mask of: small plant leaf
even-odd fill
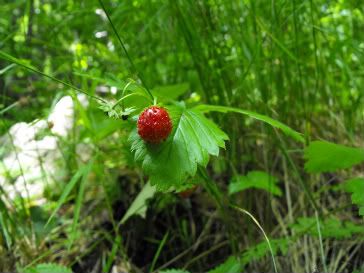
[[[304,156],[306,160],[305,167],[306,171],[313,173],[322,172],[326,172],[335,171],[341,169],[349,168],[364,161],[364,149],[349,147],[342,145],[337,144],[324,141],[314,141],[304,150]]]
[[[324,238],[334,238],[339,239],[350,238],[356,234],[364,234],[364,227],[361,225],[357,225],[349,221],[341,221],[340,219],[333,217],[325,219],[320,223],[322,236]],[[318,237],[319,236],[316,225],[316,219],[313,217],[306,217],[308,218],[301,217],[303,218],[298,218],[296,223],[292,224],[291,227],[294,231],[298,233],[309,234],[313,236]]]
[[[233,194],[251,188],[261,189],[271,193],[278,196],[282,195],[280,188],[276,185],[278,181],[276,178],[265,172],[259,171],[251,171],[245,176],[240,176],[240,175],[233,177],[229,185],[229,194]]]
[[[201,113],[195,110],[187,109],[183,104],[179,105],[167,107],[174,127],[172,132],[165,142],[158,144],[152,144],[144,142],[139,136],[135,130],[130,134],[131,149],[134,153],[136,162],[141,162],[143,171],[148,175],[152,185],[156,185],[158,190],[167,190],[173,186],[177,187],[183,183],[189,177],[193,177],[196,173],[198,165],[205,167],[209,160],[209,155],[218,156],[220,147],[225,148],[225,141],[228,137],[217,125],[208,119]]]
[[[72,270],[64,266],[56,264],[50,263],[42,263],[44,264],[39,264],[34,267],[31,267],[21,271],[23,273],[72,273]]]
[[[226,261],[215,268],[207,272],[210,273],[238,273],[242,272],[242,265],[239,260],[239,259],[234,256],[230,256]]]
[[[160,86],[156,87],[152,90],[152,94],[156,97],[157,97],[159,101],[164,100],[162,99],[176,100],[183,94],[187,92],[189,89],[189,84],[187,83],[182,83],[180,84],[164,86]]]
[[[156,192],[155,187],[151,186],[149,182],[148,182],[137,196],[126,212],[122,219],[120,223],[122,224],[126,222],[131,216],[135,215],[139,215],[143,218],[145,218],[147,207],[147,201],[154,196],[155,192]]]
[[[119,115],[117,111],[113,108],[113,104],[111,102],[103,101],[99,101],[99,106],[98,108],[105,112],[109,117],[114,118],[119,118]]]
[[[245,266],[251,262],[256,261],[268,255],[270,251],[269,247],[268,246],[264,240],[256,245],[247,249],[242,255],[241,259],[241,263],[244,267]],[[270,240],[271,248],[273,252],[274,256],[275,254],[276,256],[279,251],[284,255],[287,253],[290,240],[285,238],[281,238],[279,239],[274,239]]]
[[[359,215],[364,216],[364,178],[353,178],[343,183],[340,188],[349,193],[351,193],[351,197],[352,203],[358,206],[359,208]]]

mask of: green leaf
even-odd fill
[[[264,241],[263,241],[252,247],[248,248],[243,254],[241,260],[241,264],[244,266],[248,264],[253,261],[256,261],[264,257],[268,254],[269,254],[270,250],[266,242]],[[285,238],[281,239],[276,239],[270,240],[270,242],[272,249],[274,255],[276,255],[278,251],[281,251],[285,256],[287,252],[289,244],[289,240]]]
[[[154,195],[156,191],[155,187],[150,185],[149,181],[143,188],[126,212],[122,219],[120,223],[121,224],[125,223],[131,216],[135,215],[139,215],[143,218],[145,218],[147,207],[147,201],[154,196]]]
[[[349,221],[343,221],[335,217],[331,217],[326,219],[320,223],[321,227],[321,233],[323,238],[335,238],[339,239],[346,238],[350,238],[356,234],[364,234],[364,227],[361,225],[356,225]],[[313,217],[306,217],[308,218],[301,217],[303,218],[298,218],[296,223],[292,224],[291,227],[294,231],[298,233],[309,234],[313,236],[318,237],[319,236],[316,225],[316,219]]]
[[[87,178],[92,168],[93,163],[93,159],[91,159],[87,165],[83,173],[79,188],[75,206],[72,227],[68,244],[69,249],[72,245],[76,237],[78,224],[79,219],[84,195]]]
[[[283,195],[280,189],[277,185],[278,180],[274,177],[265,172],[259,171],[251,171],[245,176],[235,176],[231,181],[229,185],[229,194],[233,194],[250,188],[253,188],[265,190],[275,195],[279,196]]]
[[[114,118],[119,118],[118,112],[114,109],[113,104],[110,102],[104,101],[106,102],[97,102],[99,103],[99,107],[97,107],[106,113],[107,113],[109,117]]]
[[[152,185],[156,185],[158,190],[167,190],[173,186],[179,187],[189,177],[193,177],[196,173],[198,165],[205,167],[209,160],[209,155],[218,156],[219,152],[219,147],[225,148],[225,141],[228,137],[217,125],[205,117],[200,112],[190,109],[186,109],[184,105],[176,105],[167,107],[173,123],[173,130],[171,134],[165,142],[158,144],[150,144],[143,141],[136,132],[136,130],[132,132],[129,139],[132,144],[131,149],[134,153],[136,162],[141,162],[143,171],[148,175]]]
[[[352,203],[358,206],[359,208],[359,215],[360,215],[364,216],[364,178],[353,178],[343,183],[340,187],[341,188],[345,191],[352,194],[351,197]]]
[[[160,86],[156,87],[152,90],[152,94],[156,97],[157,97],[159,101],[164,100],[162,99],[176,100],[183,94],[187,92],[189,89],[189,84],[187,83],[184,83],[180,84],[164,86]]]
[[[38,264],[37,266],[28,268],[24,270],[20,271],[23,273],[72,273],[72,270],[64,266],[51,263],[45,263],[43,264]]]
[[[242,265],[237,257],[233,256],[230,256],[226,261],[215,268],[207,272],[210,273],[238,273],[242,272]]]
[[[103,115],[93,115],[91,120],[92,130],[92,137],[95,142],[101,141],[105,139],[105,138],[113,133],[118,130],[126,127],[124,123],[119,120],[112,119],[108,119]]]
[[[278,121],[267,116],[263,115],[250,111],[244,110],[237,108],[224,106],[212,105],[200,105],[194,108],[202,112],[206,112],[215,111],[224,113],[231,112],[239,113],[264,122],[274,127],[279,129],[288,136],[289,136],[300,142],[304,142],[304,137],[303,139],[302,134],[296,131],[284,124]]]
[[[355,165],[364,161],[364,150],[359,148],[354,148],[328,142],[324,141],[312,141],[309,145],[304,152],[304,157],[306,160],[305,167],[306,171],[313,173],[320,172],[324,172],[335,171],[341,169],[349,168]]]
[[[56,207],[53,211],[46,224],[46,226],[49,224],[56,214],[61,207],[64,203],[71,192],[79,180],[84,174],[87,169],[86,166],[81,166],[73,176],[70,181],[66,186],[63,191],[61,195],[61,196],[57,202]]]

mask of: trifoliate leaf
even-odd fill
[[[259,171],[251,171],[245,176],[240,176],[240,175],[233,177],[229,185],[229,194],[233,194],[250,188],[253,188],[265,190],[275,195],[280,196],[282,195],[280,188],[276,185],[278,181],[276,178],[265,172]]]
[[[364,161],[364,149],[349,147],[342,145],[337,144],[324,141],[314,141],[305,149],[304,156],[306,160],[305,167],[307,171],[312,173],[319,172],[325,172],[334,171],[351,167],[359,163]]]
[[[131,149],[134,153],[136,162],[141,162],[143,171],[148,175],[152,185],[156,185],[158,190],[166,190],[173,186],[177,187],[183,183],[188,177],[193,177],[196,173],[198,165],[205,167],[209,160],[209,155],[218,156],[220,147],[224,148],[228,136],[211,121],[198,111],[186,108],[184,105],[166,107],[172,120],[173,130],[171,134],[166,141],[159,144],[153,144],[144,142],[139,136],[136,130],[132,132],[129,139],[132,142]]]

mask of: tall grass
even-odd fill
[[[95,90],[108,85],[123,87],[130,78],[150,90],[158,87],[186,83],[190,86],[181,98],[194,103],[198,102],[242,108],[271,116],[304,133],[307,142],[317,137],[348,144],[363,145],[363,63],[364,51],[363,42],[364,8],[359,1],[235,0],[105,1],[28,1],[19,0],[2,4],[0,12],[0,97],[0,134],[6,136],[11,125],[21,121],[31,122],[47,116],[52,101],[67,94],[72,96],[75,107],[75,121],[68,139],[59,139],[59,145],[64,171],[47,190],[47,205],[42,207],[42,219],[38,219],[30,197],[11,199],[0,184],[0,271],[14,270],[14,262],[19,267],[29,267],[39,262],[60,262],[71,266],[79,271],[89,269],[95,255],[101,271],[108,272],[114,264],[137,271],[158,270],[172,266],[201,271],[214,267],[231,255],[252,249],[262,240],[261,231],[248,217],[235,217],[235,212],[226,207],[225,199],[216,198],[225,217],[215,213],[215,206],[201,189],[193,199],[182,200],[172,194],[158,195],[150,202],[146,220],[135,219],[125,226],[118,223],[145,181],[143,175],[135,166],[126,141],[131,124],[106,120],[97,107],[95,100],[89,100],[89,107],[81,106],[74,91],[85,93],[99,101],[113,99],[110,95]],[[226,195],[228,184],[232,176],[254,170],[263,170],[279,178],[284,195],[279,198],[264,192],[250,190],[238,195],[234,201],[252,214],[269,238],[291,240],[288,257],[280,254],[273,242],[270,249],[277,262],[277,271],[310,272],[315,268],[329,272],[341,272],[346,268],[353,269],[359,267],[361,238],[349,240],[325,239],[322,221],[327,216],[344,210],[348,200],[343,197],[335,197],[325,187],[339,180],[343,173],[336,177],[307,175],[302,168],[302,147],[278,134],[275,130],[231,114],[211,115],[231,137],[224,155],[213,160],[207,171],[217,185],[215,195]],[[292,227],[300,217],[315,216],[319,238],[297,233]],[[270,257],[263,258],[245,265],[247,271],[272,271]],[[79,143],[87,144],[91,151],[93,164],[81,161],[76,149]],[[17,147],[4,145],[0,148],[1,168],[7,150]],[[6,168],[2,173],[10,184],[16,177]],[[343,212],[340,217],[356,222]],[[43,176],[48,177],[47,169],[42,167]],[[145,244],[147,249],[145,256],[141,252]]]

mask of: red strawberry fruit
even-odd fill
[[[165,108],[156,106],[151,106],[143,111],[140,115],[138,121],[138,133],[141,138],[147,142],[154,143],[159,143],[164,140],[168,137],[172,130],[172,122],[168,113]]]

